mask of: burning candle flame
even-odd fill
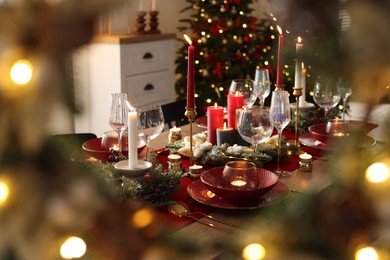
[[[297,42],[300,43],[302,42],[302,38],[299,36],[298,35]]]
[[[184,34],[183,35],[185,39],[188,43],[190,45],[192,45],[192,42],[188,35]]]
[[[217,102],[215,102],[214,107],[217,108],[218,107]]]
[[[302,69],[305,69],[304,62],[302,62],[301,65]]]
[[[282,30],[279,25],[277,25],[277,29],[279,32],[279,34],[282,34]]]

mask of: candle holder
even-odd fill
[[[192,127],[193,119],[197,116],[196,107],[192,108],[186,107],[186,110],[184,115],[188,118],[189,122],[190,130],[189,138],[190,136],[190,165],[194,164],[193,163],[193,145],[192,147],[193,139],[193,131]]]
[[[284,86],[286,86],[284,84],[278,85],[280,84],[275,84],[275,91],[279,91],[284,90]]]
[[[296,113],[295,131],[295,144],[298,148],[299,146],[298,138],[299,134],[299,98],[302,94],[302,88],[296,87],[295,88],[294,86],[293,91],[294,89],[293,94],[295,96],[296,102],[296,110],[295,115]]]
[[[136,12],[136,14],[137,18],[136,19],[136,24],[135,24],[137,29],[136,30],[135,34],[140,35],[146,34],[145,28],[146,26],[146,21],[145,17],[146,15],[146,11],[140,11]]]
[[[159,23],[158,20],[158,16],[159,12],[154,10],[155,11],[150,11],[149,14],[150,15],[149,22],[150,30],[147,32],[150,34],[160,34],[161,32],[158,28]]]

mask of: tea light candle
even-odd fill
[[[223,108],[222,106],[218,106],[216,102],[214,106],[209,106],[207,109],[207,132],[208,142],[209,142],[214,145],[216,144],[216,129],[223,126]]]
[[[233,128],[229,127],[226,127],[226,122],[224,122],[224,126],[216,129],[216,131],[217,145],[220,146],[226,143],[230,145],[233,145],[234,141],[233,140]]]
[[[195,165],[190,166],[189,168],[189,172],[192,177],[199,177],[203,171],[203,166],[194,164]]]
[[[181,169],[181,156],[178,154],[172,154],[168,155],[168,169],[171,170],[180,171]]]
[[[312,155],[309,154],[305,152],[305,153],[299,155],[300,161],[305,162],[311,162],[312,160]]]
[[[232,180],[231,185],[239,188],[245,186],[246,184],[246,182],[244,180],[238,179],[233,181]]]
[[[308,155],[305,151],[305,153],[299,155],[299,166],[298,170],[302,172],[311,172],[312,170],[312,157],[309,153]]]
[[[171,162],[176,163],[180,162],[181,158],[182,157],[178,154],[171,154],[169,155],[168,156],[168,161]]]
[[[181,128],[179,128],[175,126],[174,127],[170,129],[168,139],[169,142],[174,142],[182,139]]]

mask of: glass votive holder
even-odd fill
[[[221,183],[224,188],[244,190],[250,190],[257,189],[259,181],[256,167],[254,163],[245,161],[231,161],[226,164],[223,171]]]
[[[194,164],[195,165],[190,166],[189,168],[189,172],[191,177],[196,178],[200,177],[200,176],[203,171],[203,166]]]
[[[168,155],[168,161],[167,159],[168,166],[168,170],[180,171],[181,169],[181,156],[178,154],[172,154]]]
[[[168,141],[169,142],[171,143],[174,142],[181,140],[182,138],[181,128],[179,128],[175,126],[169,130]]]
[[[108,131],[104,132],[104,133],[101,140],[101,148],[105,150],[113,149],[115,150],[119,150],[118,139],[118,134],[117,132],[112,130],[113,131]],[[122,136],[122,141],[123,151],[127,151],[128,149],[128,139],[127,132],[124,132]]]
[[[344,120],[336,118],[336,119],[329,120],[326,125],[326,133],[327,133],[334,136],[345,136],[349,135],[349,120]]]
[[[312,156],[310,154],[304,153],[299,155],[299,160],[298,165],[299,163],[298,171],[305,172],[311,172],[312,170]]]

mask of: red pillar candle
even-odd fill
[[[207,109],[207,132],[208,140],[211,144],[216,145],[216,129],[221,127],[223,126],[223,122],[224,110],[222,106],[218,106],[216,102],[214,106],[209,106]]]
[[[193,108],[195,107],[194,96],[194,81],[195,83],[194,76],[195,72],[194,65],[194,47],[190,38],[185,34],[184,33],[184,37],[188,43],[189,44],[188,49],[188,62],[187,81],[187,108]]]
[[[280,34],[279,37],[278,53],[277,72],[277,76],[276,85],[278,86],[282,86],[283,84],[283,68],[282,55],[284,43],[284,36],[280,27],[278,25],[277,27]]]
[[[240,94],[237,91],[236,94],[230,94],[229,93],[227,102],[228,110],[228,126],[234,129],[236,129],[236,109],[239,109],[243,107],[244,101],[244,95]]]

